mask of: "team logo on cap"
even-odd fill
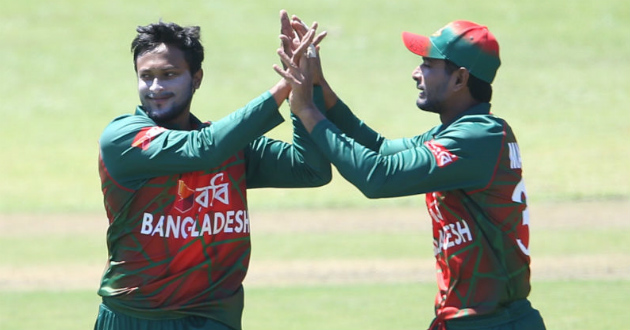
[[[436,160],[438,167],[444,167],[452,163],[458,159],[457,156],[449,152],[445,147],[433,140],[423,143],[431,152]]]
[[[432,34],[433,37],[437,37],[441,36],[441,35],[443,31],[446,27],[442,27],[444,28],[440,28],[439,30]]]

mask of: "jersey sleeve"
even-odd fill
[[[313,139],[335,166],[343,177],[354,185],[369,198],[379,198],[405,196],[441,190],[482,188],[491,180],[501,148],[504,135],[503,128],[500,124],[483,116],[455,123],[429,139],[432,134],[424,134],[415,138],[398,141],[397,147],[402,150],[392,154],[383,154],[372,150],[363,146],[355,140],[345,135],[329,121],[325,120],[319,123],[312,132]]]
[[[247,163],[247,180],[249,188],[272,187],[313,187],[327,184],[331,179],[332,175],[330,162],[316,145],[299,119],[291,113],[291,118],[293,126],[293,133],[292,144],[264,137],[260,137],[251,144],[246,153]],[[316,86],[314,90],[314,100],[318,109],[323,109],[323,96],[320,87]]]
[[[391,139],[386,139],[383,141],[379,150],[379,153],[383,155],[391,155],[396,153],[423,145],[426,141],[430,140],[432,136],[431,131],[426,133],[412,138],[402,138],[390,140]]]
[[[284,118],[277,112],[278,107],[271,93],[267,91],[250,102],[244,107],[202,129],[193,131],[171,130],[157,126],[147,117],[136,115],[121,116],[108,125],[102,134],[99,141],[102,160],[110,176],[124,187],[134,189],[146,179],[159,176],[196,171],[216,167],[236,152],[244,148],[255,139],[282,122]]]
[[[375,151],[383,155],[391,155],[404,150],[410,149],[422,144],[431,136],[429,132],[413,138],[388,139],[375,131],[364,122],[355,116],[346,104],[339,100],[326,114],[327,118],[338,127],[341,132],[360,144],[371,150]]]
[[[326,112],[326,116],[341,132],[351,138],[358,143],[371,150],[378,152],[385,138],[371,128],[364,122],[355,116],[345,103],[339,99],[335,105]]]

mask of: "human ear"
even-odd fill
[[[460,89],[467,86],[467,84],[469,77],[469,71],[463,67],[460,67],[455,73],[455,87],[456,89]]]
[[[193,76],[192,79],[193,83],[193,87],[195,90],[199,88],[203,79],[203,69],[199,69]]]

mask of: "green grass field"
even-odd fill
[[[534,260],[532,301],[543,313],[549,329],[620,329],[626,327],[626,297],[630,289],[630,249],[626,241],[630,228],[626,222],[630,197],[630,111],[630,42],[630,4],[623,0],[584,1],[572,3],[561,1],[366,1],[362,2],[323,0],[317,2],[251,1],[199,1],[177,2],[60,0],[49,2],[29,0],[8,2],[0,12],[0,61],[3,71],[0,134],[0,252],[0,329],[85,329],[93,326],[99,300],[95,293],[105,256],[103,207],[97,170],[98,136],[113,117],[132,111],[138,101],[129,46],[136,26],[161,20],[201,26],[206,53],[204,81],[193,103],[193,113],[206,121],[221,118],[272,86],[279,78],[271,67],[277,60],[278,12],[282,7],[310,22],[316,19],[329,35],[322,45],[323,64],[328,80],[359,117],[389,138],[414,136],[439,123],[436,116],[419,111],[414,104],[417,93],[410,74],[420,60],[404,48],[399,34],[404,30],[428,35],[454,19],[467,19],[488,25],[500,42],[502,63],[494,85],[493,112],[507,119],[517,134],[523,155],[528,194],[533,206],[532,241]],[[413,271],[432,273],[430,233],[426,227],[382,226],[365,227],[360,221],[352,228],[278,230],[270,227],[253,233],[254,251],[244,322],[246,329],[420,329],[430,322],[435,284],[423,275],[415,279]],[[329,186],[298,191],[265,189],[250,192],[250,208],[275,226],[274,215],[303,210],[377,211],[385,209],[408,210],[410,223],[427,220],[423,196],[369,201],[337,174]],[[285,284],[266,285],[264,274],[293,274],[303,276]],[[290,125],[283,124],[268,135],[290,140]],[[392,278],[371,266],[398,267]],[[340,264],[356,265],[359,271],[333,269]],[[306,224],[322,219],[300,219]]]
[[[421,207],[407,209],[349,210],[334,212],[312,210],[311,218],[305,218],[303,211],[258,211],[253,217],[252,228],[253,252],[250,272],[246,281],[246,308],[243,322],[246,329],[392,329],[419,329],[428,324],[432,318],[431,306],[436,289],[430,243],[430,220]],[[548,329],[595,330],[624,328],[627,293],[630,288],[630,247],[625,243],[630,226],[623,214],[630,212],[630,202],[609,201],[581,203],[571,202],[535,206],[532,210],[536,220],[532,225],[531,245],[533,256],[531,301],[543,313]],[[105,250],[103,236],[105,221],[101,215],[50,216],[51,227],[38,226],[39,216],[16,215],[0,217],[0,251],[4,251],[0,272],[0,329],[43,329],[76,330],[90,328],[95,320],[99,299],[95,293],[103,263]],[[590,215],[595,210],[607,223],[594,230]],[[394,220],[390,223],[383,221],[390,214]],[[357,218],[346,218],[349,214],[356,214]]]
[[[426,311],[426,298],[434,293],[434,285],[425,283],[421,284],[370,284],[318,286],[310,287],[256,288],[248,291],[243,326],[247,329],[288,329],[313,330],[325,328],[332,330],[359,329],[421,329],[432,320]],[[535,283],[538,291],[531,295],[539,302],[537,307],[545,311],[547,329],[622,329],[627,321],[622,320],[627,308],[627,293],[630,289],[630,282],[602,282],[591,280],[568,282],[560,281]],[[42,329],[59,330],[92,328],[97,302],[92,291],[70,291],[60,292],[51,291],[31,292],[3,292],[0,297],[1,316],[11,315],[2,324],[2,329]],[[585,308],[580,300],[567,300],[567,295],[582,295],[591,300],[608,302],[604,304],[589,304],[588,314],[584,314]]]

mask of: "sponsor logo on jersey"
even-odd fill
[[[132,143],[132,147],[139,147],[143,150],[148,149],[151,141],[157,136],[166,130],[165,128],[157,126],[148,127],[141,129],[135,137]]]
[[[223,233],[232,234],[250,233],[249,217],[246,209],[223,210],[225,206],[216,208],[217,204],[230,206],[230,183],[224,178],[228,175],[224,172],[192,178],[188,180],[180,179],[177,185],[175,200],[170,214],[155,214],[144,212],[140,232],[145,235],[179,239],[186,239],[190,237],[209,236]],[[200,187],[190,187],[196,184],[203,183]]]
[[[457,156],[449,152],[450,151],[439,143],[433,140],[423,143],[431,152],[436,160],[438,167],[444,167],[452,163],[458,159]]]
[[[221,172],[212,177],[209,182],[209,185],[193,189],[189,188],[183,180],[178,180],[177,199],[175,203],[174,208],[183,213],[190,211],[195,205],[206,208],[213,206],[215,201],[219,202],[226,205],[230,205],[229,196],[229,183],[223,183],[225,174]]]
[[[250,232],[250,223],[247,210],[229,210],[231,211],[208,213],[199,218],[194,218],[190,216],[183,216],[163,215],[155,216],[150,213],[144,213],[140,232],[145,235],[180,239],[178,238],[186,239],[190,237],[196,237],[212,235],[216,235],[222,233],[234,233],[238,234]]]
[[[445,219],[440,210],[438,199],[443,200],[444,198],[443,196],[439,195],[435,192],[430,193],[432,194],[427,194],[426,197],[428,211],[432,219],[438,224],[445,220]]]
[[[463,219],[454,223],[446,224],[438,230],[438,238],[434,238],[434,255],[438,255],[442,250],[445,251],[453,247],[460,246],[466,243],[473,241],[473,237],[468,223]]]
[[[511,142],[513,143],[508,143],[509,148],[509,152],[510,164],[511,169],[518,169],[522,168],[522,163],[520,151],[518,144],[515,142]]]

